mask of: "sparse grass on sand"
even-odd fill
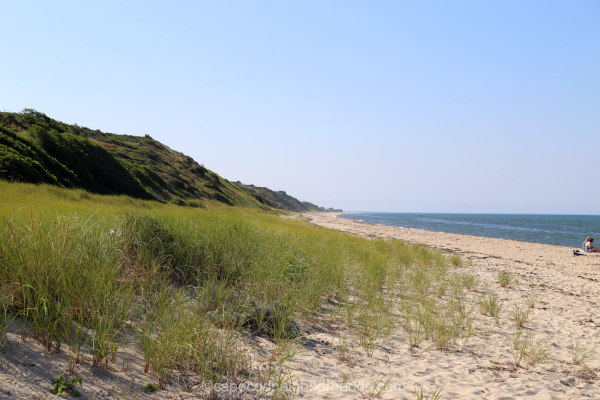
[[[496,293],[491,292],[483,296],[479,301],[479,306],[481,314],[493,317],[498,320],[502,306],[502,302],[499,299]]]
[[[498,274],[498,279],[500,286],[504,288],[509,286],[514,280],[514,276],[509,272],[505,271],[500,271]]]

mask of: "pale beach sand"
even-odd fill
[[[312,335],[315,346],[313,351],[300,355],[294,365],[297,380],[309,388],[303,398],[328,399],[362,398],[361,394],[343,385],[358,384],[367,396],[374,386],[389,380],[389,390],[380,394],[383,399],[414,399],[416,386],[430,394],[440,388],[444,399],[559,399],[600,398],[600,372],[597,354],[583,365],[574,365],[571,340],[582,348],[592,348],[600,345],[600,313],[597,308],[600,291],[600,255],[573,256],[571,248],[558,246],[382,226],[335,217],[335,213],[309,213],[303,215],[313,224],[362,236],[403,240],[457,253],[473,262],[461,268],[479,276],[481,286],[486,284],[498,294],[504,304],[497,324],[492,317],[478,315],[478,333],[462,351],[444,351],[430,350],[416,354],[409,349],[407,335],[400,328],[369,357],[364,354],[351,333],[344,331],[333,333],[326,329]],[[546,345],[549,352],[548,359],[530,368],[513,368],[515,327],[510,311],[514,304],[524,308],[530,296],[538,296],[524,333]],[[341,362],[335,347],[341,337],[348,337],[350,362]],[[503,289],[498,282],[498,271],[509,271],[519,282]],[[474,293],[472,301],[474,306],[479,293]]]

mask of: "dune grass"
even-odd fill
[[[517,328],[513,341],[514,355],[514,364],[515,368],[526,366],[527,367],[534,367],[537,363],[545,361],[549,356],[549,349],[543,342],[538,340],[534,341],[526,334],[524,334],[522,329]]]
[[[518,329],[524,327],[527,322],[529,321],[530,313],[530,309],[528,308],[521,308],[517,305],[513,305],[513,308],[511,314],[515,323],[515,325]]]
[[[0,287],[0,351],[5,344],[7,326],[10,321],[10,317],[8,311],[9,306],[12,304],[11,298],[10,300],[5,293],[6,291],[4,287]]]
[[[575,365],[585,365],[586,362],[594,359],[595,347],[584,345],[576,341],[574,341],[572,337],[570,338],[572,353],[572,363]]]
[[[480,311],[481,314],[493,317],[498,321],[500,314],[502,306],[502,302],[499,298],[497,294],[493,292],[490,292],[481,297],[478,302]]]
[[[512,273],[505,271],[500,271],[498,274],[498,281],[501,287],[506,288],[514,282],[514,277]]]
[[[434,250],[397,241],[371,240],[323,229],[255,210],[231,207],[200,209],[116,196],[98,196],[79,190],[0,182],[0,344],[9,318],[18,318],[22,338],[34,337],[49,351],[59,351],[65,343],[75,355],[68,370],[75,371],[80,351],[91,354],[95,366],[106,366],[113,362],[122,343],[133,337],[146,361],[146,371],[152,371],[163,389],[174,371],[193,372],[212,383],[237,375],[248,376],[248,363],[237,339],[243,330],[281,343],[300,335],[298,321],[309,321],[321,315],[323,302],[330,300],[346,311],[348,326],[356,331],[368,356],[399,325],[393,314],[397,303],[403,314],[401,323],[411,334],[411,347],[429,338],[440,351],[454,346],[459,337],[468,338],[472,329],[472,317],[463,300],[464,293],[478,285],[474,277],[450,272],[463,264]]]

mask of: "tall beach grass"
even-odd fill
[[[473,277],[451,272],[462,265],[456,257],[448,258],[440,252],[398,241],[371,240],[312,226],[257,210],[231,207],[193,208],[116,196],[98,196],[79,190],[0,182],[0,345],[3,340],[7,321],[16,317],[24,340],[33,337],[48,351],[59,351],[66,343],[74,354],[89,353],[96,367],[112,364],[120,347],[132,337],[146,359],[146,370],[154,374],[161,388],[168,384],[173,371],[192,372],[212,383],[238,375],[249,376],[248,365],[237,340],[242,331],[265,336],[278,343],[300,335],[298,322],[318,318],[327,299],[346,310],[348,326],[356,330],[368,355],[399,325],[408,330],[414,343],[430,339],[440,351],[456,345],[458,338],[470,336],[472,317],[464,305],[463,296],[477,284]],[[401,322],[393,318],[398,304],[403,316]],[[77,368],[76,356],[69,370]]]

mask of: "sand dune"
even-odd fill
[[[559,399],[600,398],[600,364],[597,357],[575,364],[573,345],[581,349],[593,349],[600,344],[600,313],[597,308],[600,291],[600,255],[573,256],[571,248],[513,241],[381,226],[338,218],[328,213],[303,214],[313,224],[362,236],[401,240],[425,245],[462,255],[468,261],[460,270],[477,275],[479,283],[478,289],[469,294],[467,300],[477,316],[475,336],[451,351],[439,351],[427,345],[413,350],[408,346],[408,335],[400,325],[369,355],[359,343],[359,338],[339,319],[324,317],[309,326],[301,326],[304,336],[295,349],[297,355],[287,363],[283,379],[299,390],[292,397],[307,399],[415,399],[421,389],[426,399],[441,391],[442,399]],[[48,391],[52,378],[63,371],[68,361],[68,351],[58,354],[49,354],[33,341],[22,342],[15,327],[8,333],[9,342],[0,355],[0,399],[48,398],[52,396]],[[83,398],[152,398],[189,399],[207,396],[192,384],[193,392],[183,391],[188,385],[184,376],[173,377],[177,383],[158,393],[144,394],[141,388],[155,380],[143,372],[144,360],[130,345],[117,354],[118,363],[108,370],[89,368],[89,359],[77,368],[85,386]],[[530,367],[514,368],[514,343],[515,327],[510,311],[514,304],[524,308],[532,301],[536,302],[523,332],[548,351],[548,359]],[[248,335],[244,340],[254,368],[259,368],[275,345],[262,338]],[[477,313],[477,301],[488,288],[496,292],[503,305],[499,320]],[[511,273],[518,281],[507,287],[499,287],[498,274],[501,270]],[[260,398],[271,398],[273,393],[262,389]],[[239,394],[221,394],[220,398],[239,398]],[[258,398],[251,392],[244,392],[242,398]]]

